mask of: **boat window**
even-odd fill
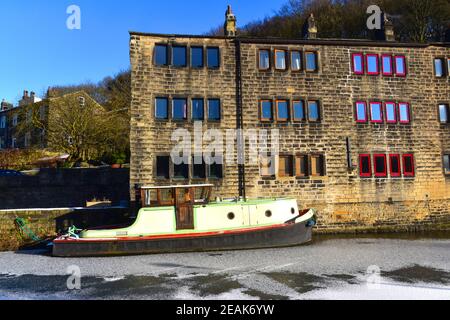
[[[174,205],[174,199],[173,190],[171,189],[159,189],[158,192],[159,205],[164,206],[170,206]]]
[[[144,207],[146,207],[153,206],[158,204],[157,193],[157,191],[155,190],[143,190],[143,199]]]

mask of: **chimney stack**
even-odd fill
[[[25,99],[29,97],[28,95],[28,91],[26,90],[24,90],[23,95],[23,99]]]
[[[316,39],[317,37],[318,30],[317,26],[313,13],[311,13],[307,20],[307,21],[304,26],[303,34],[304,38],[309,39]]]
[[[226,19],[224,28],[225,36],[230,37],[235,37],[237,33],[237,19],[235,15],[233,14],[232,9],[230,5],[229,4],[225,15]]]
[[[387,18],[386,14],[384,14],[384,35],[385,41],[392,42],[396,41],[395,40],[394,24]]]
[[[33,99],[35,98],[35,93],[33,90],[30,94],[30,98]]]

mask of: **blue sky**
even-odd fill
[[[47,86],[74,84],[88,81],[97,82],[106,76],[114,74],[129,67],[129,56],[128,52],[129,30],[146,32],[167,33],[202,34],[223,23],[227,4],[231,4],[241,26],[251,21],[271,15],[283,5],[287,0],[174,0],[168,1],[142,0],[0,0],[0,11],[2,15],[0,21],[0,99],[5,98],[9,101],[16,102],[25,88],[40,95],[47,90]],[[69,16],[65,11],[72,4],[79,6],[81,10],[81,30],[69,30],[65,25]]]

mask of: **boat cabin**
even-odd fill
[[[174,186],[152,187],[141,187],[137,194],[141,197],[139,202],[142,208],[175,207],[176,215],[177,230],[187,230],[194,229],[194,206],[209,204],[212,191],[213,185],[209,184],[203,185],[186,185]]]

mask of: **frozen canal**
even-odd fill
[[[441,299],[450,300],[450,234],[442,237],[409,239],[393,238],[318,238],[310,245],[292,248],[246,251],[207,253],[199,253],[87,259],[59,259],[37,254],[0,253],[0,299]],[[69,278],[68,271],[80,272],[81,276],[78,283],[76,277]],[[71,285],[81,284],[81,290],[69,290],[67,286],[68,280]]]

